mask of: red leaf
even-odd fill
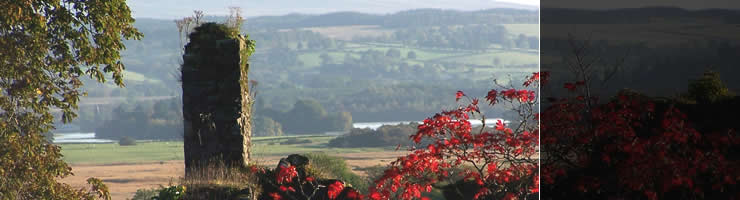
[[[497,101],[497,97],[498,93],[496,90],[490,90],[487,95],[486,98],[490,105],[494,105]]]
[[[337,197],[341,192],[344,188],[343,182],[337,181],[332,184],[328,186],[328,190],[327,192],[329,199],[336,199]]]
[[[461,91],[457,91],[456,96],[456,101],[457,101],[463,97],[464,96],[466,95]]]
[[[427,147],[430,152],[434,154],[438,153],[438,149],[434,146],[435,145],[429,144],[428,147]]]
[[[349,190],[347,193],[346,197],[347,199],[360,200],[362,199],[362,195],[355,190]]]
[[[495,129],[501,131],[505,130],[505,126],[503,122],[503,120],[497,120],[495,127]]]
[[[565,83],[564,86],[564,88],[568,89],[570,92],[571,90],[571,92],[576,90],[576,85],[572,83]]]
[[[279,169],[277,176],[276,176],[278,184],[280,184],[284,182],[288,182],[288,183],[292,182],[292,179],[297,176],[297,172],[295,166],[291,166],[287,167],[283,166],[280,166]]]
[[[487,169],[487,173],[488,171],[489,176],[494,174],[496,172],[497,168],[497,164],[495,162],[493,163],[488,164]]]
[[[372,192],[370,195],[370,198],[374,200],[380,200],[382,199],[382,195],[380,193],[376,192]]]
[[[278,193],[274,192],[269,194],[270,196],[270,197],[274,198],[272,199],[274,200],[281,200],[282,198]]]
[[[512,200],[516,199],[515,195],[512,193],[507,193],[505,197],[504,196],[504,200]]]

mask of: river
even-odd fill
[[[110,143],[115,142],[114,140],[104,139],[100,139],[95,137],[95,133],[55,133],[53,142],[58,144],[65,143]],[[353,128],[368,128],[374,130],[384,125],[389,125],[408,124],[413,122],[422,123],[418,121],[391,121],[387,122],[361,122],[353,123]],[[482,124],[482,120],[469,120],[473,126],[480,125]],[[487,119],[487,125],[491,126],[495,125],[495,121],[500,119]],[[332,132],[327,134],[333,135],[347,133],[345,132]],[[507,120],[506,123],[510,123]]]

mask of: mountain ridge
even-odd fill
[[[351,11],[376,14],[385,14],[414,9],[425,8],[439,8],[469,11],[482,10],[496,8],[505,8],[531,10],[538,10],[537,6],[490,0],[460,0],[456,1],[438,0],[403,0],[399,1],[381,0],[362,1],[358,0],[330,0],[319,3],[310,1],[278,0],[269,1],[265,0],[242,1],[228,0],[205,1],[189,0],[160,0],[156,1],[140,0],[129,0],[128,4],[135,18],[171,19],[175,19],[191,15],[193,10],[201,10],[208,14],[221,15],[228,15],[228,7],[235,6],[240,7],[245,17],[267,16],[284,15],[294,13],[317,14],[346,11]],[[160,9],[164,7],[169,9]]]

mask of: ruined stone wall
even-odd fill
[[[190,41],[186,47],[183,57],[182,76],[184,131],[184,153],[186,169],[196,166],[202,166],[210,162],[222,162],[229,165],[245,166],[249,163],[251,130],[250,117],[251,102],[248,85],[248,59],[253,49],[253,42],[238,34],[224,25],[212,23],[206,23],[196,28],[194,32],[190,34]]]

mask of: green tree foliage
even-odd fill
[[[260,28],[267,29],[279,29],[324,26],[322,27],[336,26],[359,25],[377,25],[386,28],[399,28],[446,25],[479,24],[535,24],[539,22],[539,16],[537,11],[528,10],[497,8],[469,12],[440,9],[417,9],[382,15],[351,12],[340,12],[317,15],[311,15],[293,14],[280,17],[268,16],[251,18],[245,28],[251,30],[255,30]]]
[[[333,58],[328,54],[326,53],[322,53],[319,57],[321,60],[321,64],[324,65],[333,64],[334,62]]]
[[[132,104],[122,104],[115,108],[112,113],[111,119],[103,122],[95,130],[97,137],[113,139],[119,139],[126,136],[138,139],[171,140],[178,140],[182,139],[183,127],[182,122],[182,110],[179,97],[167,100],[160,100],[152,103],[148,102],[136,101],[135,106]]]
[[[515,40],[516,47],[521,48],[530,48],[529,39],[523,34],[519,34]]]
[[[72,122],[80,127],[80,131],[87,132],[94,132],[98,124],[102,124],[104,121],[103,115],[100,106],[89,106],[85,107],[80,107],[78,111],[78,117]],[[103,109],[104,110],[105,106]]]
[[[407,54],[407,58],[410,59],[416,59],[417,57],[417,55],[415,51],[409,51]]]
[[[290,138],[283,142],[278,143],[281,145],[287,145],[304,144],[308,144],[313,142],[312,140],[306,139]]]
[[[386,51],[386,56],[389,57],[399,59],[401,58],[401,54],[400,50],[393,48],[390,49]]]
[[[285,47],[278,47],[280,48],[275,48],[268,51],[266,57],[265,55],[266,62],[273,64],[275,66],[279,66],[283,68],[293,68],[297,67],[302,66],[301,62],[298,58],[298,53],[289,49]]]
[[[353,120],[352,119],[352,115],[348,112],[340,112],[336,113],[333,113],[329,115],[327,119],[327,123],[329,126],[331,130],[343,131],[347,131],[351,129]]]
[[[346,131],[350,129],[352,125],[352,115],[348,112],[342,112],[330,113],[317,101],[313,99],[303,99],[296,101],[292,109],[286,112],[275,110],[268,108],[260,108],[258,107],[256,116],[259,116],[255,126],[260,126],[259,117],[266,117],[274,119],[276,123],[282,125],[283,130],[287,133],[294,134],[313,134],[334,131]],[[261,127],[255,127],[260,131]]]
[[[539,38],[534,36],[530,36],[526,38],[528,42],[529,46],[524,48],[535,49],[539,49]]]
[[[93,191],[76,190],[68,185],[56,181],[71,174],[71,169],[62,159],[59,147],[45,140],[43,134],[53,129],[53,120],[52,109],[60,109],[62,122],[70,122],[75,116],[79,97],[83,94],[81,77],[88,76],[95,80],[102,82],[106,81],[106,73],[112,73],[112,77],[116,85],[123,86],[123,64],[120,60],[120,51],[125,48],[123,39],[138,39],[142,36],[133,25],[134,20],[124,0],[94,1],[52,0],[8,0],[0,2],[0,48],[0,142],[0,197],[7,199],[92,199],[97,197],[109,198],[106,189],[92,178]]]
[[[254,120],[252,128],[252,132],[253,136],[282,136],[283,132],[282,125],[271,118],[262,116],[256,116]]]
[[[486,48],[499,48],[503,40],[514,40],[516,35],[500,26],[508,20],[491,20],[508,18],[522,23],[536,22],[536,12],[513,12],[501,10],[453,12],[428,10],[424,12],[408,12],[404,15],[393,14],[374,17],[378,23],[399,23],[403,21],[404,25],[386,30],[407,32],[406,39],[399,40],[392,34],[374,39],[372,43],[363,44],[356,41],[335,41],[337,49],[327,49],[320,44],[330,43],[331,38],[313,29],[301,29],[317,21],[298,19],[311,16],[292,15],[250,18],[241,31],[249,31],[251,39],[260,41],[254,56],[250,57],[250,66],[260,66],[250,68],[250,80],[260,80],[263,90],[260,94],[272,108],[282,111],[292,106],[297,98],[315,98],[329,111],[350,111],[356,121],[408,120],[423,118],[429,113],[436,112],[438,107],[449,104],[433,94],[454,92],[458,90],[472,91],[468,87],[480,88],[483,93],[491,77],[482,72],[491,70],[491,61],[494,56],[487,57],[479,53],[482,49],[470,49],[469,44],[478,40],[488,40],[490,45]],[[147,19],[138,19],[135,26],[147,36],[143,42],[131,41],[125,43],[127,47],[124,58],[127,72],[136,72],[126,83],[126,88],[111,90],[108,85],[94,84],[84,84],[91,96],[104,97],[109,96],[175,96],[181,91],[173,73],[178,66],[177,62],[180,58],[177,35],[179,30],[171,20]],[[502,67],[517,71],[521,68],[536,68],[536,63],[521,64],[516,54],[501,61]],[[401,49],[403,58],[407,58],[409,51],[415,51],[417,59],[396,59],[385,56],[389,48]],[[391,95],[369,97],[363,93],[369,88],[377,88],[395,92]],[[429,25],[412,24],[450,14],[443,20],[431,20]],[[333,62],[322,62],[319,56],[324,53],[329,54]],[[213,21],[228,21],[223,17],[211,16],[204,18]],[[316,49],[307,48],[309,41],[313,41]],[[319,17],[329,24],[329,17]],[[472,60],[456,58],[472,56]],[[299,50],[294,49],[300,43],[303,48]],[[448,44],[436,45],[435,41]],[[367,25],[362,23],[345,25]],[[530,46],[538,43],[529,41]],[[474,18],[478,20],[474,23],[470,22]],[[350,17],[356,14],[346,13]],[[424,45],[418,41],[427,41]],[[461,44],[456,47],[451,44]],[[151,81],[136,81],[140,79]],[[283,121],[270,117],[279,122]],[[186,27],[192,29],[193,25]]]
[[[296,43],[297,49],[319,49],[328,48],[323,45],[331,45],[331,39],[319,33],[307,30],[291,29],[292,30],[280,31],[274,30],[270,31],[256,32],[250,34],[250,37],[260,42],[258,53],[268,49],[283,47],[288,47],[284,44]],[[278,44],[283,44],[282,46]]]
[[[391,147],[399,145],[411,145],[408,139],[410,135],[416,133],[418,124],[414,123],[409,124],[393,125],[383,125],[375,130],[369,129],[357,129],[359,128],[352,129],[350,133],[330,140],[328,146],[333,147]]]
[[[367,179],[352,172],[351,167],[346,164],[345,160],[339,157],[331,156],[325,153],[321,152],[319,153],[309,153],[304,155],[310,160],[310,169],[317,177],[326,178],[336,179],[345,181],[349,185],[361,191],[365,193],[371,181]]]
[[[134,195],[131,200],[152,200],[152,198],[157,197],[157,193],[158,194],[160,189],[154,188],[150,188],[152,189],[137,189],[136,193]]]
[[[158,196],[151,198],[154,200],[179,200],[183,199],[184,196],[186,191],[186,187],[181,185],[179,186],[171,186],[164,188],[161,189]]]
[[[316,125],[323,124],[322,121],[327,116],[327,112],[324,108],[318,101],[311,99],[303,99],[297,101],[294,105],[293,109],[285,113],[285,117],[281,124],[285,124],[285,131],[292,133],[300,133],[321,132],[325,130],[325,129]]]
[[[135,146],[136,144],[136,140],[128,136],[123,136],[119,141],[119,145],[122,146]]]
[[[323,106],[317,101],[312,99],[303,99],[297,101],[294,105],[293,109],[289,113],[289,115],[295,117],[295,120],[320,119],[326,117],[327,113]]]
[[[404,44],[423,47],[440,48],[466,49],[479,50],[489,48],[490,44],[511,45],[516,45],[515,42],[529,42],[528,38],[514,38],[513,40],[509,38],[510,34],[502,25],[487,25],[482,25],[443,26],[439,28],[431,27],[415,27],[396,30],[391,39]],[[525,45],[521,48],[529,48],[529,44],[520,44]],[[383,41],[379,38],[374,40],[379,41]]]
[[[731,92],[728,89],[722,81],[719,73],[712,71],[706,71],[701,78],[691,81],[688,87],[688,97],[694,100],[698,103],[712,103],[732,96]]]

